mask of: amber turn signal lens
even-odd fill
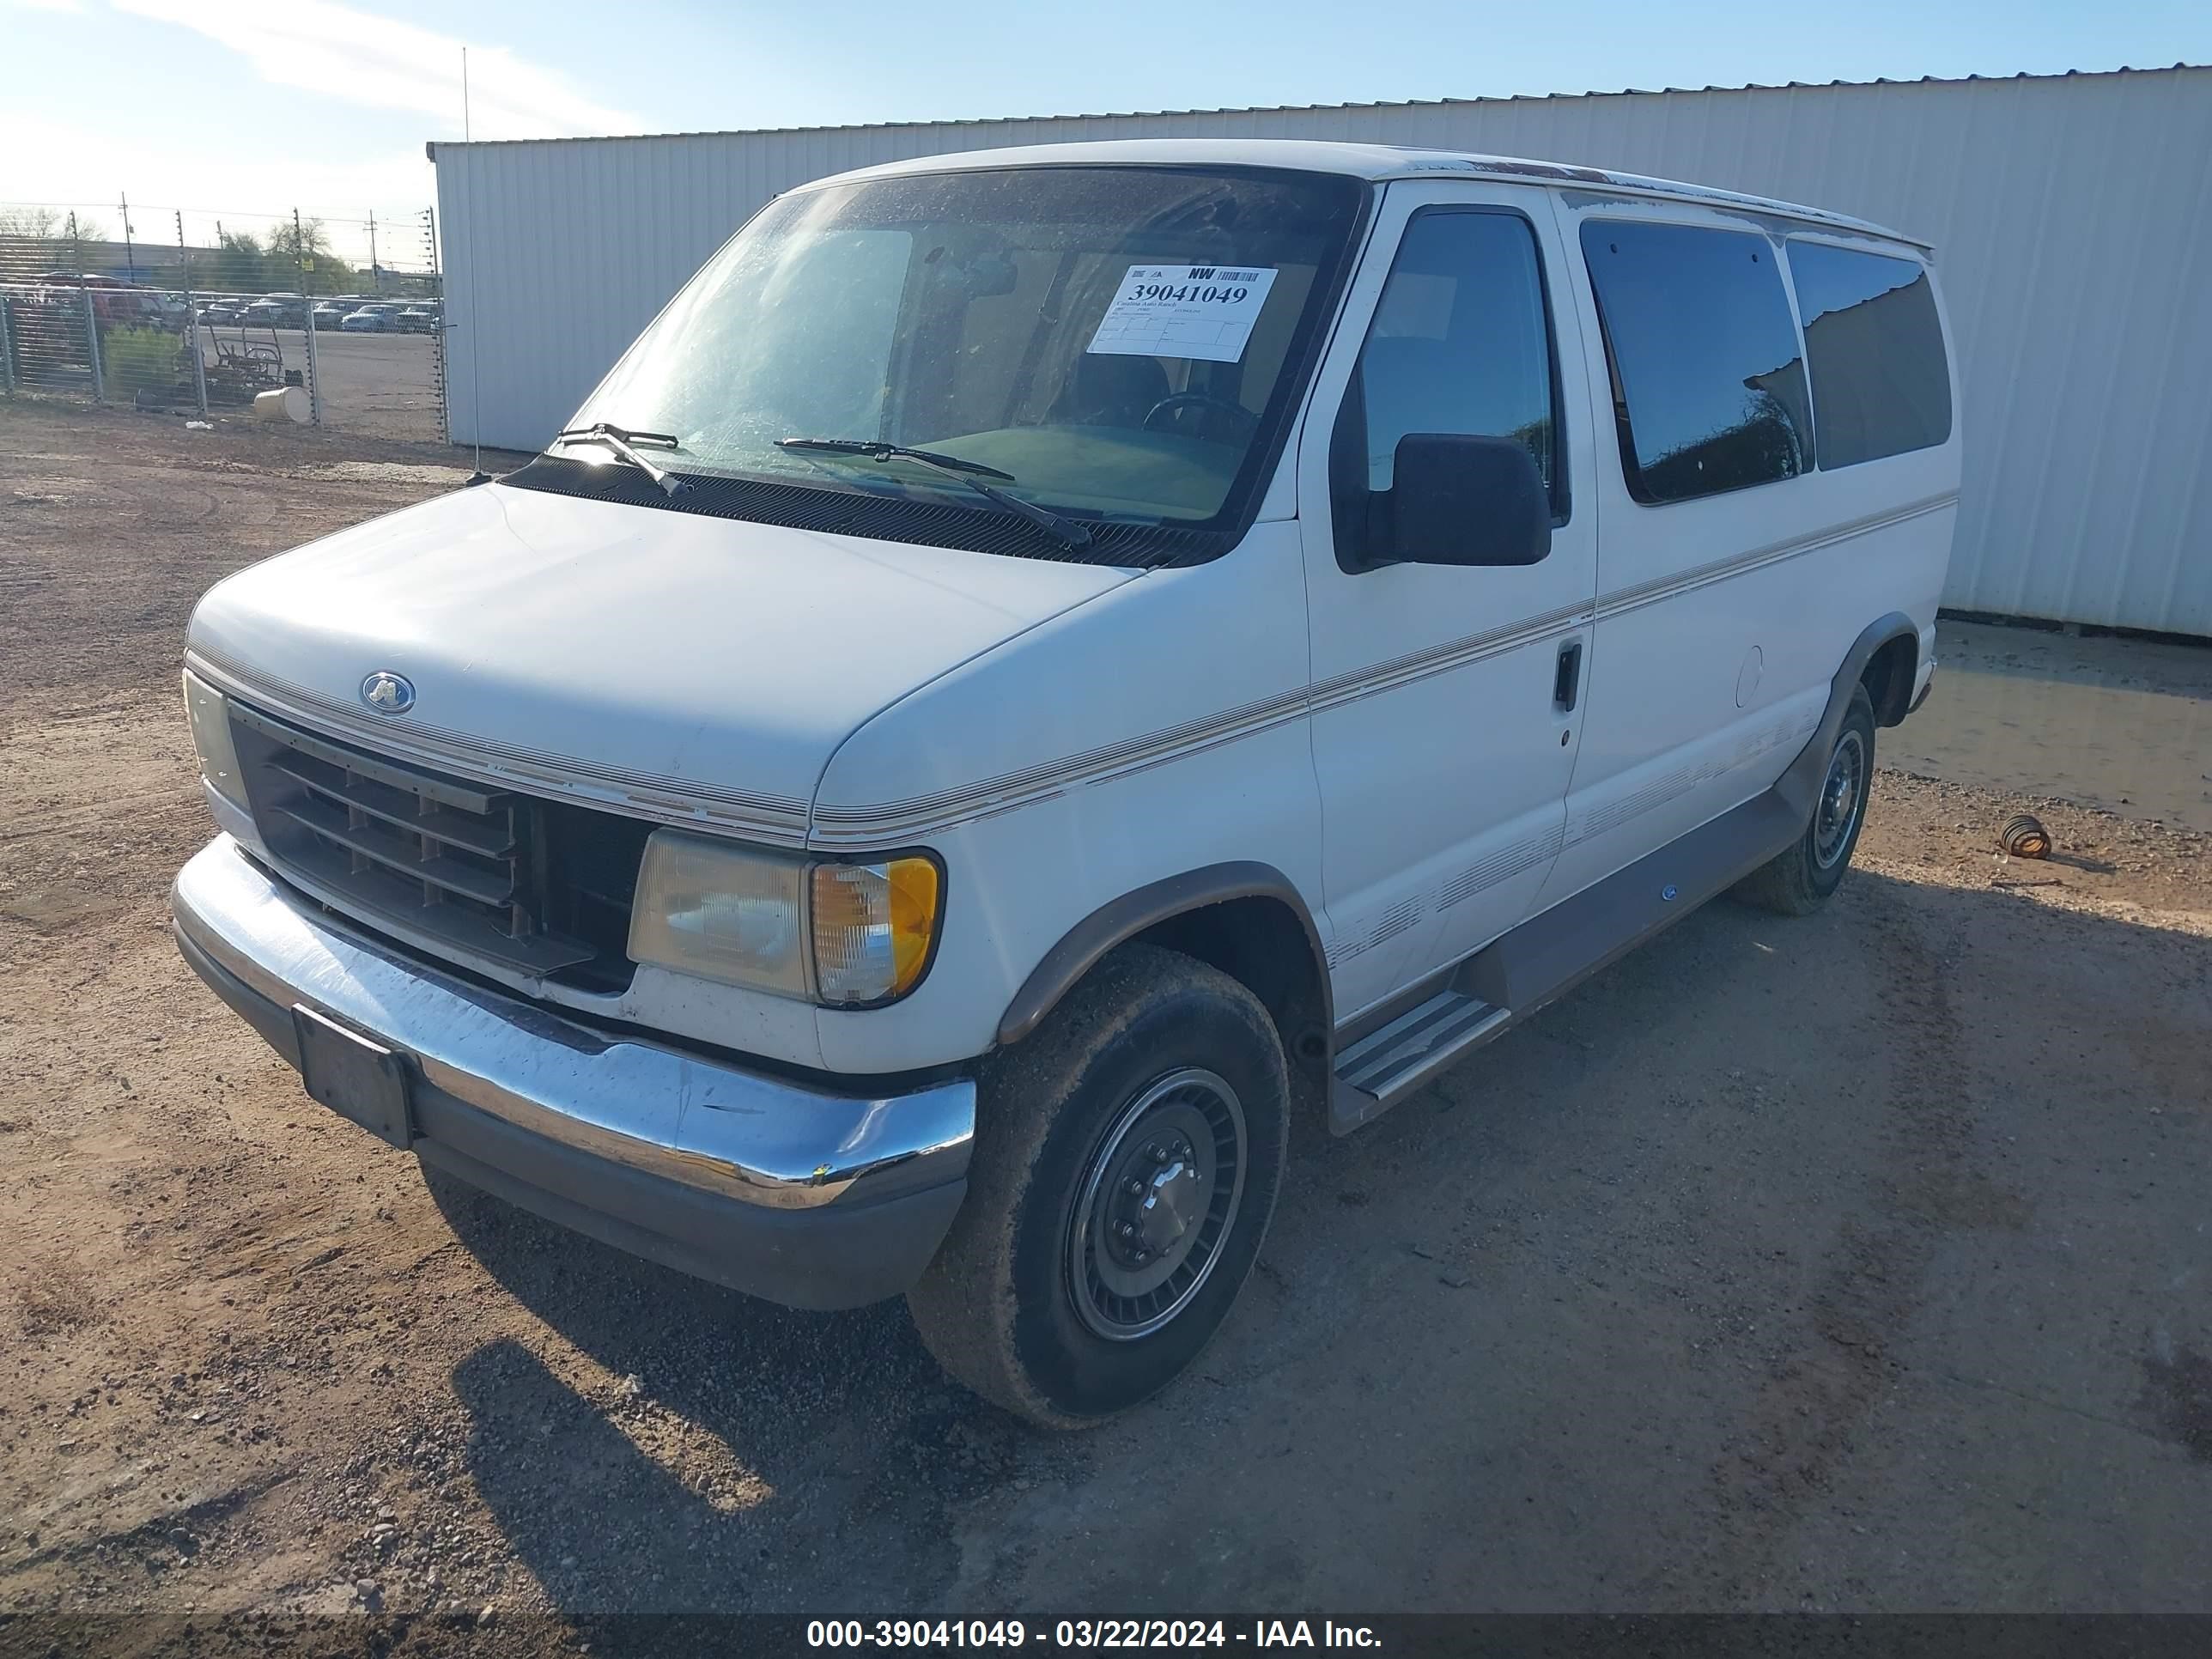
[[[937,866],[928,859],[909,856],[868,865],[819,865],[812,871],[811,915],[817,995],[825,1005],[875,1003],[902,995],[917,983],[928,963],[939,918],[942,888]]]

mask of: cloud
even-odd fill
[[[40,159],[38,188],[21,193],[91,211],[109,225],[118,222],[117,191],[127,191],[140,233],[150,240],[167,240],[175,234],[171,210],[184,208],[187,233],[196,241],[210,240],[214,218],[261,232],[296,207],[306,215],[359,220],[373,209],[381,220],[402,221],[434,199],[434,175],[418,143],[376,148],[347,161],[328,162],[288,155],[283,147],[237,139],[199,144],[189,131],[159,144],[100,124],[57,120],[0,104],[0,154]]]
[[[191,29],[246,57],[264,80],[356,105],[409,112],[434,118],[441,132],[459,133],[461,123],[461,40],[323,0],[112,0],[118,10]],[[520,138],[634,132],[643,129],[639,117],[585,96],[558,73],[519,58],[503,47],[471,47],[468,62],[473,133],[477,138]]]
[[[11,4],[19,9],[60,13],[80,13],[83,9],[81,0],[4,0],[5,3]]]

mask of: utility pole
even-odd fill
[[[368,223],[369,245],[371,253],[373,288],[378,298],[381,298],[381,273],[377,254],[375,220],[373,209],[368,213]]]
[[[135,254],[132,241],[132,232],[127,200],[127,192],[119,192],[120,214],[126,246],[126,281],[136,285]]]

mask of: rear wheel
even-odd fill
[[[1280,1042],[1267,1011],[1243,985],[1194,958],[1146,945],[1112,952],[1023,1043],[990,1057],[979,1077],[978,1129],[967,1199],[939,1255],[908,1301],[920,1334],[946,1370],[981,1395],[1035,1424],[1080,1426],[1136,1405],[1184,1370],[1220,1326],[1254,1263],[1273,1209],[1287,1149],[1288,1080]]]
[[[1856,687],[1834,742],[1811,817],[1804,834],[1791,847],[1747,878],[1735,890],[1739,897],[1784,915],[1806,915],[1823,905],[1842,881],[1860,835],[1872,783],[1875,729],[1871,701],[1863,684]]]

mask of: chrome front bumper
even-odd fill
[[[909,1288],[936,1251],[963,1197],[975,1121],[975,1085],[963,1079],[886,1097],[835,1094],[586,1025],[439,970],[336,919],[271,876],[222,835],[186,864],[172,892],[177,939],[188,963],[297,1069],[302,1063],[299,1020],[318,1015],[398,1053],[408,1082],[407,1144],[425,1163],[617,1246],[789,1306],[857,1307]]]

